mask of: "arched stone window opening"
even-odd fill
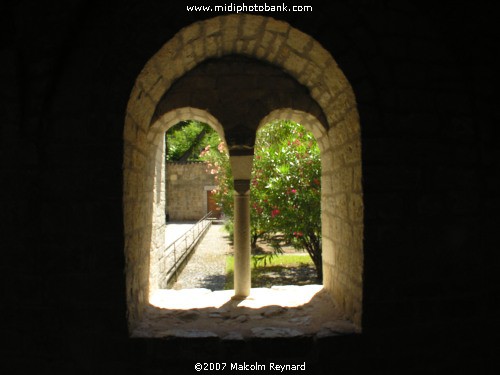
[[[252,263],[256,264],[255,272],[262,275],[260,280],[255,274],[252,278],[252,287],[258,287],[276,285],[302,285],[322,283],[321,238],[321,171],[319,147],[313,134],[301,124],[286,118],[277,117],[274,121],[260,125],[257,132],[250,193],[251,207]],[[265,268],[269,262],[269,270],[277,269],[268,276]],[[275,115],[286,111],[274,110]]]
[[[165,213],[167,208],[166,201],[166,177],[165,156],[166,152],[165,137],[165,133],[173,126],[183,121],[189,120],[193,120],[201,122],[210,126],[216,131],[221,139],[224,140],[224,134],[222,126],[216,118],[206,111],[194,108],[184,107],[169,112],[160,117],[151,126],[148,140],[151,140],[150,149],[150,155],[154,155],[154,159],[150,161],[154,164],[154,174],[153,176],[154,184],[152,208],[152,229],[149,259],[149,286],[148,290],[150,296],[165,283],[163,279],[165,273],[161,269],[161,260],[165,246],[165,232],[166,226]]]
[[[241,56],[263,62],[284,72],[304,88],[296,92],[306,94],[314,101],[310,105],[319,107],[321,112],[293,103],[292,107],[304,112],[315,114],[324,132],[323,138],[317,138],[321,148],[322,175],[323,286],[344,317],[360,327],[362,310],[363,238],[363,205],[361,179],[361,155],[359,118],[352,89],[330,54],[312,38],[287,24],[270,18],[240,14],[220,17],[198,22],[182,30],[149,61],[137,79],[128,104],[124,133],[125,142],[124,159],[124,212],[127,294],[130,331],[139,326],[147,305],[151,287],[150,278],[150,257],[157,241],[163,239],[164,212],[161,201],[163,195],[161,191],[164,149],[160,147],[165,129],[162,124],[173,124],[183,119],[198,119],[214,126],[228,143],[233,156],[249,156],[252,150],[251,134],[255,134],[259,121],[242,124],[221,117],[225,114],[213,110],[209,112],[193,109],[210,107],[194,105],[200,96],[192,95],[176,103],[172,100],[161,101],[181,86],[181,78],[208,61],[218,61],[229,56]],[[285,107],[282,103],[268,103],[267,111]],[[256,102],[249,102],[247,109],[263,107]],[[238,95],[236,105],[245,104],[244,96]],[[224,124],[224,128],[215,120],[214,115]],[[280,113],[280,118],[290,118]],[[303,124],[308,122],[293,120]]]
[[[220,219],[221,211],[214,199],[214,191],[217,187],[217,180],[216,169],[207,160],[207,155],[211,155],[215,151],[223,158],[224,156],[218,152],[222,141],[217,132],[207,124],[193,120],[186,120],[175,125],[166,132],[166,216],[167,222],[195,222],[211,212],[211,219]],[[181,226],[175,232],[181,235]],[[167,236],[174,233],[167,231]],[[187,228],[187,223],[182,227]]]
[[[277,196],[278,200],[286,211],[282,213],[280,207],[276,207],[275,211],[271,212],[271,216],[268,220],[278,219],[283,215],[297,218],[298,223],[288,220],[284,220],[289,224],[285,226],[291,228],[296,225],[292,240],[303,247],[306,243],[309,248],[302,247],[303,251],[310,256],[316,269],[315,283],[322,282],[323,267],[321,258],[322,254],[321,247],[322,236],[321,229],[321,164],[313,171],[300,159],[295,159],[291,162],[298,172],[302,170],[308,172],[307,176],[296,179],[295,183],[301,186],[287,186],[294,183],[281,180],[284,184],[279,186],[290,188],[283,194]],[[266,127],[284,121],[288,121],[302,131],[311,134],[313,139],[309,139],[309,147],[313,149],[317,147],[320,153],[318,162],[321,163],[321,154],[325,149],[325,141],[327,141],[327,134],[321,122],[314,116],[306,112],[290,108],[281,108],[271,112],[259,123],[257,138]],[[306,210],[308,216],[313,215],[313,217],[308,218],[309,226],[302,226],[298,217],[305,214]],[[310,158],[308,163],[312,163],[315,158],[313,153],[302,156]],[[266,181],[259,182],[259,189],[266,189]],[[317,192],[318,201],[310,195],[311,190]],[[293,205],[293,201],[297,202],[298,206],[286,213]],[[309,200],[307,204],[300,197],[304,194]],[[312,283],[313,277],[309,275],[310,280],[303,280],[303,282]],[[289,141],[288,148],[284,145],[288,152],[292,151]],[[255,155],[254,160],[254,174],[256,165]],[[288,238],[282,232],[280,237]],[[304,241],[298,240],[304,235]],[[303,230],[311,233],[302,233]],[[309,184],[306,189],[304,184]],[[273,157],[269,154],[268,159]],[[283,197],[289,198],[285,201]],[[298,145],[302,146],[299,141]]]

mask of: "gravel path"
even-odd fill
[[[226,278],[225,268],[226,264],[226,256],[230,249],[227,238],[227,232],[225,232],[222,225],[212,224],[201,241],[196,248],[187,264],[172,287],[172,289],[177,289],[204,288],[212,290],[222,290],[225,284]]]

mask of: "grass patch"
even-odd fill
[[[251,263],[251,281],[252,287],[270,287],[276,285],[301,285],[314,284],[318,283],[316,273],[313,262],[309,255],[281,254],[275,256],[265,264],[261,262],[257,265],[254,261],[257,256],[252,256]],[[229,255],[226,259],[226,280],[225,289],[234,289],[234,257]]]

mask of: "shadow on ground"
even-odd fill
[[[313,265],[301,264],[300,265],[291,267],[280,265],[268,265],[265,267],[259,267],[252,269],[251,284],[253,288],[269,287],[281,285],[307,285],[318,284],[317,274]],[[234,289],[233,279],[234,275],[232,271],[228,273],[226,282],[225,289]]]

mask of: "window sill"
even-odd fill
[[[359,333],[358,329],[351,322],[344,320],[321,285],[308,285],[304,286],[277,286],[270,288],[253,288],[248,298],[240,301],[231,299],[235,291],[230,290],[212,292],[207,289],[187,289],[181,290],[163,289],[155,291],[150,298],[150,304],[144,314],[142,321],[131,335],[136,338],[216,338],[224,340],[233,340],[314,337],[318,338]]]

